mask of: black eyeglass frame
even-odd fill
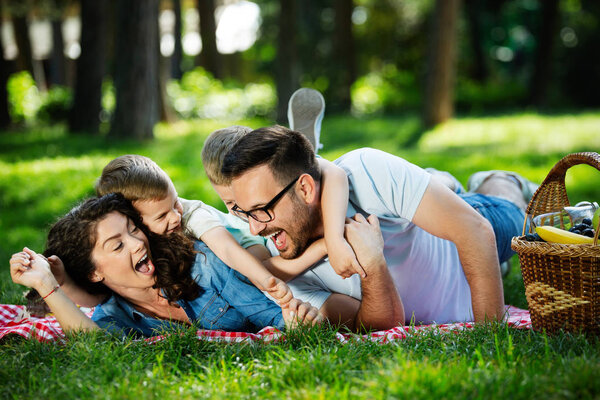
[[[296,178],[285,187],[264,206],[256,208],[252,210],[248,211],[243,210],[236,204],[232,207],[231,211],[237,216],[243,220],[248,221],[250,217],[256,221],[260,223],[267,223],[273,220],[275,216],[268,210],[273,208],[280,199],[295,185],[302,175],[300,175]],[[264,212],[269,218],[265,220],[261,220],[256,217],[254,213],[260,211]]]

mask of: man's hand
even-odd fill
[[[384,330],[404,323],[405,318],[403,305],[397,290],[389,273],[383,251],[384,245],[378,219],[375,215],[371,215],[367,218],[360,214],[356,214],[352,219],[346,219],[345,236],[356,254],[358,261],[363,267],[367,274],[366,278],[361,279],[362,287],[362,300],[354,322],[355,330],[368,329]]]
[[[298,299],[294,298],[289,303],[287,308],[282,309],[282,314],[287,328],[293,328],[300,325],[304,325],[313,326],[322,322],[323,318],[317,309],[307,302],[303,302]]]
[[[357,258],[360,265],[364,267],[367,274],[369,269],[386,264],[383,252],[384,243],[377,216],[371,214],[367,219],[361,214],[357,214],[352,218],[346,218],[345,235]]]
[[[286,283],[279,279],[271,275],[264,286],[265,290],[269,293],[282,308],[288,307],[290,302],[293,298],[293,295],[289,287]]]
[[[340,237],[339,240],[326,239],[327,244],[327,250],[330,264],[336,273],[344,278],[348,278],[357,272],[362,278],[366,277],[366,273],[358,261],[352,248],[348,242],[344,238]]]

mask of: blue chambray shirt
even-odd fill
[[[190,321],[199,328],[232,331],[256,331],[266,326],[284,327],[284,322],[280,307],[269,299],[244,276],[226,265],[202,242],[196,241],[194,246],[198,253],[191,271],[192,275],[201,288],[199,297],[191,301],[181,300],[177,302],[186,313]],[[157,335],[173,327],[182,326],[177,322],[158,319],[136,310],[132,304],[117,294],[113,294],[110,298],[96,307],[92,319],[103,329],[125,335],[130,334],[148,336]]]

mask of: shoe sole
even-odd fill
[[[291,129],[300,132],[306,136],[316,152],[320,146],[319,139],[320,127],[325,108],[325,102],[323,96],[317,90],[306,88],[301,88],[294,92],[289,101],[288,106],[288,122]]]

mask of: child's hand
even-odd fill
[[[265,290],[272,296],[279,305],[283,308],[287,307],[290,302],[293,298],[293,294],[287,284],[281,280],[271,275],[264,286]]]
[[[60,258],[54,255],[53,255],[49,257],[48,256],[47,260],[50,266],[51,271],[56,279],[58,284],[62,286],[67,282],[70,282],[70,279],[65,270],[64,264]]]
[[[362,278],[366,278],[366,273],[358,261],[352,248],[347,241],[342,238],[340,240],[336,240],[332,243],[330,240],[328,248],[329,261],[335,272],[344,278],[348,278],[357,272]]]

